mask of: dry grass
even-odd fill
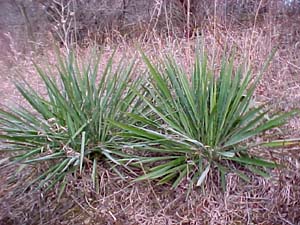
[[[299,146],[288,149],[264,149],[252,150],[259,154],[263,154],[278,162],[285,164],[286,168],[279,170],[273,170],[270,180],[251,175],[251,183],[245,183],[232,173],[228,175],[227,191],[223,193],[216,185],[215,178],[211,177],[203,190],[194,190],[187,198],[186,193],[187,186],[183,183],[177,190],[170,190],[168,186],[157,186],[149,182],[139,183],[131,183],[132,178],[127,176],[125,182],[104,167],[99,168],[99,193],[95,192],[88,176],[83,175],[76,179],[70,177],[66,190],[58,202],[57,198],[58,190],[46,194],[30,189],[23,193],[23,187],[38,168],[25,168],[18,176],[13,176],[15,167],[0,169],[0,224],[6,225],[15,224],[82,224],[149,225],[180,224],[184,225],[213,224],[300,224],[300,161]],[[299,17],[274,19],[271,13],[261,21],[255,20],[251,26],[231,24],[225,24],[212,19],[213,23],[206,26],[202,33],[211,58],[217,62],[224,48],[235,48],[241,59],[247,59],[256,71],[274,47],[279,48],[256,93],[256,100],[261,103],[269,102],[275,110],[288,110],[294,108],[300,108],[300,94],[299,75],[300,71],[298,31]],[[196,39],[162,39],[154,34],[145,42],[139,43],[148,54],[154,56],[169,52],[173,54],[184,65],[188,68],[192,60],[191,55]],[[11,82],[5,74],[13,75],[18,71],[39,90],[43,90],[29,60],[16,60],[12,68],[1,67],[1,78],[2,88],[0,92],[5,104],[23,103],[15,91]],[[289,137],[299,137],[300,125],[300,117],[292,119],[281,131]],[[129,58],[136,53],[134,40],[127,41],[121,39],[117,56],[121,56],[125,51]],[[104,46],[104,56],[112,51],[113,44]],[[48,58],[53,61],[53,55],[49,51]],[[35,59],[40,63],[45,60],[42,58]],[[81,55],[85,55],[88,51],[82,50]]]
[[[101,168],[100,193],[96,193],[92,190],[89,178],[84,176],[80,179],[71,180],[62,198],[57,203],[57,192],[49,193],[45,196],[38,192],[18,193],[23,185],[23,181],[15,179],[9,188],[1,193],[1,210],[6,209],[1,213],[2,219],[2,224],[8,224],[9,219],[14,224],[144,224],[272,224],[297,224],[299,220],[299,205],[300,191],[298,185],[300,177],[294,170],[274,171],[272,179],[267,180],[253,176],[250,184],[246,184],[233,174],[228,175],[227,191],[223,193],[216,187],[213,181],[206,185],[206,191],[194,190],[186,200],[186,189],[184,185],[175,190],[169,190],[167,186],[155,186],[150,183],[133,184],[123,181],[103,168]]]

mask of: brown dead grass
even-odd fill
[[[224,194],[216,184],[216,177],[211,176],[203,189],[196,189],[187,197],[187,185],[183,184],[175,190],[170,190],[168,186],[158,186],[151,182],[137,183],[132,183],[132,177],[126,177],[126,181],[122,180],[103,166],[99,166],[99,193],[93,190],[88,174],[76,178],[70,177],[66,190],[61,199],[57,200],[58,189],[46,194],[32,189],[22,192],[25,185],[39,168],[26,168],[19,175],[13,176],[15,167],[0,168],[0,225],[21,224],[46,224],[51,225],[58,224],[90,224],[101,225],[105,224],[126,225],[160,225],[235,224],[300,224],[300,163],[299,146],[288,149],[267,149],[253,150],[258,154],[264,154],[276,161],[287,166],[281,170],[273,170],[271,179],[266,179],[251,175],[251,183],[246,183],[233,174],[227,176],[227,190]],[[256,100],[261,103],[270,103],[275,110],[282,110],[286,111],[295,108],[300,108],[300,86],[299,35],[298,31],[299,17],[285,18],[274,21],[271,14],[264,21],[251,26],[237,26],[233,24],[225,25],[219,22],[206,27],[202,32],[206,46],[212,58],[215,53],[217,60],[225,47],[229,49],[234,47],[242,60],[247,58],[256,71],[274,47],[279,48],[256,93]],[[1,67],[1,95],[4,100],[1,104],[7,104],[24,103],[13,87],[9,77],[18,73],[24,74],[27,81],[42,91],[43,89],[29,60],[16,60],[13,65]],[[154,56],[169,52],[173,54],[184,66],[189,67],[192,60],[191,54],[196,40],[192,38],[188,40],[184,39],[165,40],[154,35],[152,39],[140,44],[148,54]],[[300,125],[300,118],[292,118],[282,130],[286,137],[299,137]],[[120,57],[125,51],[129,58],[135,53],[134,45],[127,41],[122,43],[119,47]],[[113,51],[111,45],[104,48],[105,55]],[[35,58],[40,63],[44,62],[44,58]],[[49,53],[49,59],[53,61],[53,54]]]

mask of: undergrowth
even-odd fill
[[[161,184],[172,182],[175,189],[184,179],[190,181],[190,187],[199,186],[206,180],[208,173],[216,171],[219,175],[219,183],[226,188],[226,174],[232,172],[248,182],[247,170],[267,178],[269,169],[277,167],[276,163],[250,154],[249,149],[259,146],[277,146],[286,145],[290,141],[270,140],[263,142],[257,142],[255,137],[262,135],[267,131],[280,127],[295,112],[283,113],[270,112],[268,105],[256,105],[252,97],[265,68],[254,78],[250,69],[244,69],[243,63],[235,69],[234,62],[234,54],[230,59],[223,58],[220,72],[209,69],[207,58],[203,52],[196,52],[192,73],[185,72],[172,57],[167,56],[157,65],[153,64],[143,52],[142,55],[143,61],[148,68],[146,80],[135,75],[136,59],[129,62],[126,58],[116,63],[112,54],[104,68],[99,68],[101,64],[98,54],[92,54],[88,64],[80,64],[73,53],[66,57],[58,56],[57,77],[53,76],[43,68],[36,65],[36,69],[47,89],[47,96],[42,96],[28,84],[18,81],[15,86],[34,110],[19,107],[0,111],[0,137],[3,144],[0,150],[12,152],[10,162],[43,166],[43,172],[31,182],[37,183],[39,188],[51,189],[58,182],[62,183],[62,191],[67,180],[66,175],[80,173],[86,167],[92,167],[91,174],[94,186],[97,186],[97,167],[105,163],[122,177],[122,172],[117,169],[122,166],[129,173],[134,168],[144,168],[146,173],[135,180],[155,179]]]

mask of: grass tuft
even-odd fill
[[[144,89],[150,96],[142,97],[144,101],[152,111],[153,116],[145,115],[139,115],[142,126],[129,125],[115,122],[117,126],[123,129],[126,137],[131,136],[139,141],[139,145],[133,142],[130,146],[138,151],[159,153],[162,157],[145,157],[139,162],[146,164],[145,168],[149,168],[146,174],[136,180],[158,179],[161,184],[172,181],[174,189],[184,180],[190,180],[190,184],[198,186],[204,183],[210,172],[217,171],[219,175],[219,182],[225,190],[226,184],[225,175],[232,172],[248,182],[247,171],[263,176],[267,176],[269,168],[276,168],[276,163],[250,154],[249,150],[255,146],[264,145],[256,141],[255,137],[262,135],[266,132],[282,125],[295,112],[283,113],[271,113],[267,105],[258,106],[254,104],[253,94],[264,70],[267,66],[268,61],[258,76],[254,78],[250,69],[244,69],[244,65],[239,65],[235,70],[234,63],[234,53],[231,58],[223,60],[220,71],[214,71],[208,68],[208,60],[205,53],[197,52],[191,74],[187,73],[177,62],[166,55],[159,67],[151,63],[147,56],[142,52],[143,59],[148,68],[149,74],[149,85]]]
[[[82,172],[85,166],[93,167],[92,179],[96,182],[96,166],[107,161],[111,166],[120,165],[125,161],[120,162],[118,158],[126,156],[121,150],[118,137],[114,134],[119,130],[110,124],[109,120],[123,121],[130,124],[130,118],[125,118],[124,114],[134,112],[139,108],[136,94],[132,90],[137,89],[142,81],[131,79],[135,64],[135,60],[129,63],[123,59],[119,63],[114,63],[114,54],[112,54],[104,68],[98,68],[102,64],[98,53],[92,53],[88,63],[81,65],[77,62],[75,55],[71,53],[66,59],[58,53],[57,79],[49,74],[45,69],[36,65],[36,70],[47,88],[47,96],[42,96],[29,85],[18,81],[15,86],[34,110],[30,110],[20,107],[16,109],[0,110],[0,122],[1,138],[5,143],[3,151],[13,152],[12,161],[35,165],[41,163],[44,172],[32,182],[38,182],[39,186],[50,188],[58,182],[63,180],[68,173]]]

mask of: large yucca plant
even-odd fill
[[[185,179],[192,181],[191,184],[201,185],[211,171],[217,171],[223,188],[225,188],[225,175],[230,172],[234,172],[244,180],[248,180],[245,171],[250,171],[263,176],[267,176],[267,169],[276,167],[275,163],[250,154],[248,150],[263,143],[257,143],[254,137],[283,124],[292,113],[274,113],[270,115],[267,105],[256,106],[253,101],[253,95],[256,87],[261,77],[261,73],[254,79],[250,70],[245,70],[242,65],[234,70],[233,57],[229,60],[223,60],[220,71],[216,74],[208,68],[207,58],[204,54],[198,53],[195,59],[193,71],[190,76],[170,57],[166,57],[158,68],[142,53],[144,61],[149,69],[149,85],[144,88],[149,96],[142,99],[151,109],[155,116],[139,115],[140,125],[137,126],[114,122],[116,126],[124,129],[124,135],[133,137],[138,143],[132,142],[131,147],[144,152],[144,158],[140,159],[139,163],[147,164],[147,173],[136,180],[151,179],[160,179],[160,183],[172,181],[174,189]],[[145,157],[153,151],[152,157]]]
[[[22,82],[17,82],[16,87],[34,110],[30,110],[20,107],[0,111],[0,137],[4,144],[0,150],[9,151],[13,153],[12,161],[28,164],[42,163],[44,172],[32,182],[38,181],[40,188],[46,185],[49,189],[68,174],[77,171],[81,172],[85,164],[91,164],[93,180],[95,184],[97,166],[105,160],[113,166],[120,164],[119,158],[124,156],[118,143],[120,140],[113,134],[118,131],[110,124],[108,120],[122,121],[130,124],[130,118],[124,118],[125,114],[139,109],[141,103],[136,99],[137,95],[132,90],[138,88],[140,82],[132,79],[132,72],[135,61],[130,62],[122,60],[114,67],[113,55],[104,67],[99,70],[100,58],[94,53],[88,64],[78,65],[73,53],[66,58],[58,56],[58,65],[56,73],[60,76],[54,77],[41,67],[36,66],[36,69],[47,89],[47,96],[42,96],[29,85]],[[98,70],[102,71],[100,75]]]

